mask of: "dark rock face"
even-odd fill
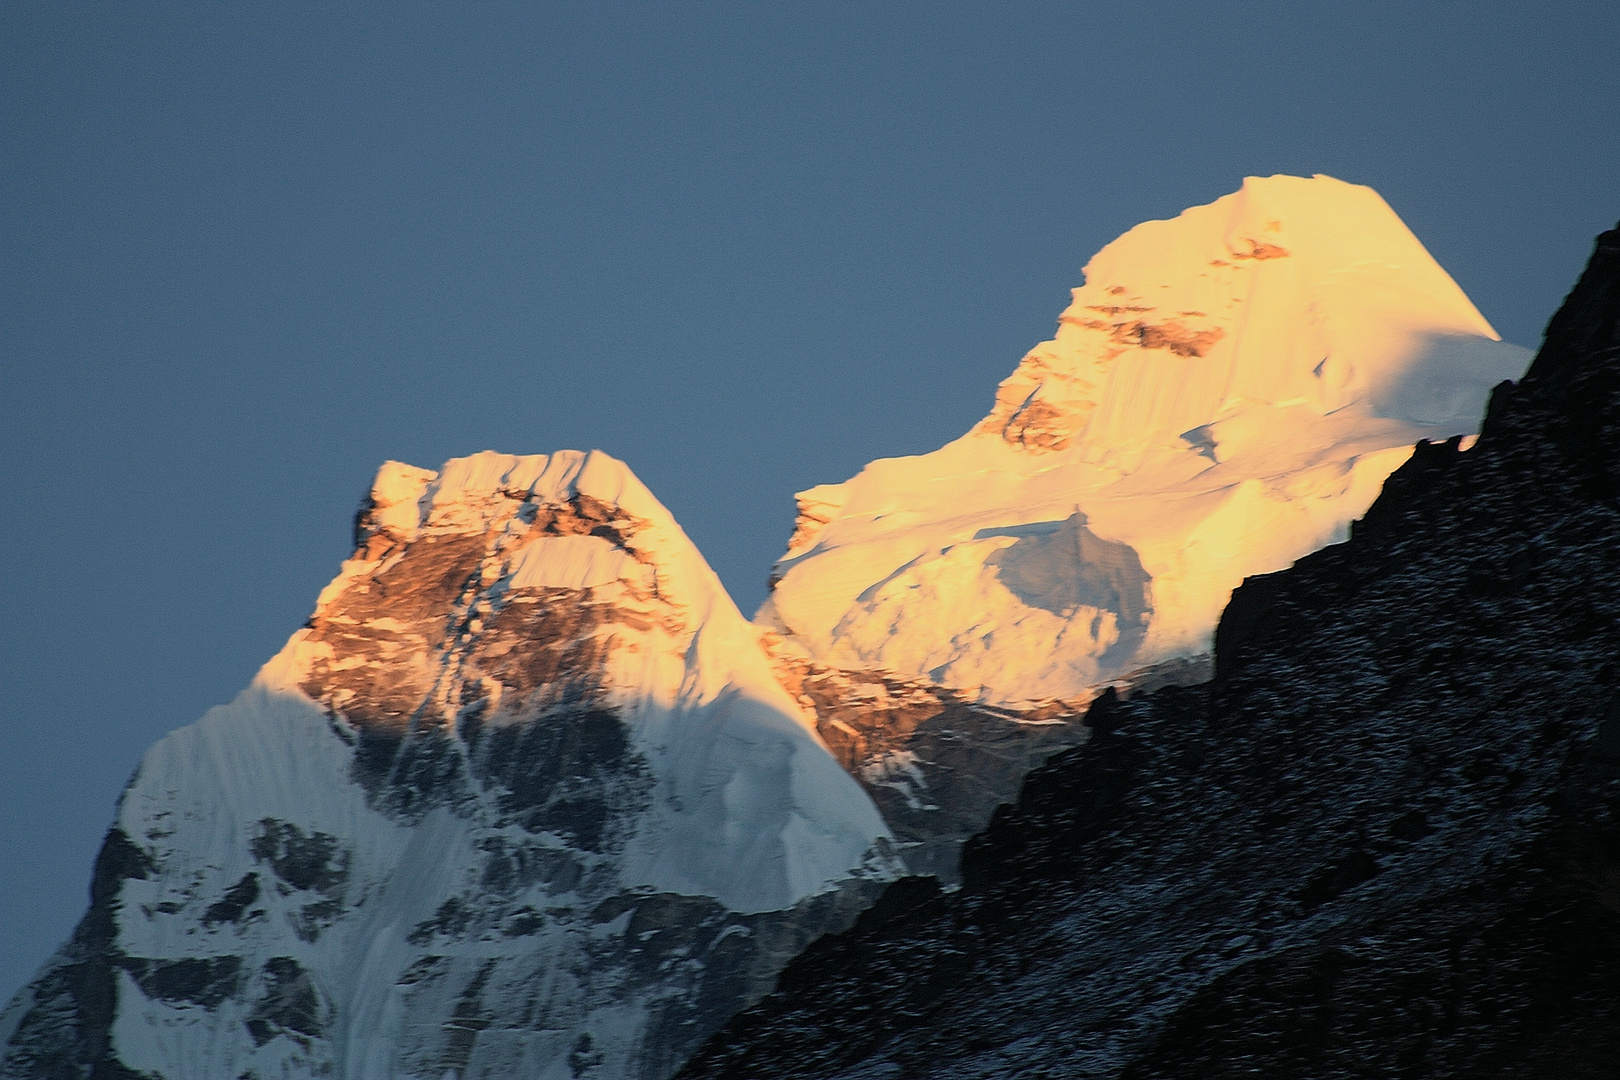
[[[714,1036],[680,1074],[687,1078],[846,1077],[1614,1077],[1620,1054],[1620,231],[1605,233],[1586,273],[1550,325],[1543,350],[1521,383],[1498,387],[1477,445],[1421,445],[1346,542],[1240,588],[1219,630],[1214,680],[1127,701],[1107,692],[1086,715],[1091,738],[1031,775],[1019,799],[966,847],[960,891],[901,881],[849,933],[821,940],[783,973],[777,992]]]
[[[377,570],[352,583],[309,621],[309,642],[329,651],[312,665],[303,691],[329,708],[357,744],[355,772],[381,805],[410,819],[443,802],[468,798],[476,786],[505,785],[508,806],[532,832],[555,828],[595,849],[601,846],[610,803],[629,811],[637,799],[615,779],[629,774],[631,786],[647,785],[617,718],[603,708],[602,665],[613,647],[614,625],[643,629],[656,622],[678,631],[679,615],[654,592],[637,609],[603,598],[590,589],[511,588],[486,572],[503,543],[507,554],[531,542],[562,536],[597,536],[641,563],[651,559],[634,540],[642,522],[588,495],[578,494],[565,503],[546,502],[527,492],[501,492],[494,522],[511,529],[402,539],[374,520],[373,507],[363,506],[356,522],[356,558],[379,560]],[[458,726],[472,753],[464,756],[454,742]]]
[[[138,1080],[138,1074],[121,1065],[109,1052],[110,1030],[115,1019],[117,970],[130,962],[116,944],[118,895],[126,879],[146,879],[154,870],[151,860],[116,826],[108,834],[97,857],[92,880],[90,907],[59,955],[59,960],[32,986],[33,1005],[10,1040],[4,1063],[6,1074],[43,1080],[75,1080],[87,1076],[110,1080]]]
[[[1085,742],[1089,732],[1083,723],[1084,703],[1060,701],[1021,711],[976,704],[950,688],[881,671],[839,669],[776,657],[777,676],[817,718],[817,731],[840,764],[866,789],[898,840],[897,853],[911,873],[958,883],[963,843],[988,825],[997,807],[1014,800],[1026,776],[1054,754]],[[1131,697],[1169,685],[1193,684],[1209,676],[1207,656],[1158,664],[1127,675],[1115,685],[1120,696]]]
[[[899,842],[897,851],[910,872],[956,882],[962,843],[986,825],[997,806],[1014,798],[1025,775],[1053,754],[1085,740],[1080,710],[1059,706],[1031,716],[975,705],[950,688],[876,671],[849,671],[777,659],[778,676],[816,717],[818,733],[841,765],[866,789]]]

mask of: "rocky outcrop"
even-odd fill
[[[1018,710],[982,705],[949,688],[923,680],[906,680],[885,672],[837,669],[815,664],[780,648],[780,641],[767,634],[765,647],[772,653],[778,677],[816,719],[818,733],[836,759],[862,785],[882,813],[896,840],[894,851],[911,874],[932,876],[949,886],[960,881],[960,856],[964,842],[987,826],[998,806],[1015,801],[1026,775],[1057,752],[1082,744],[1090,733],[1082,720],[1093,694]],[[1209,675],[1208,658],[1173,661],[1127,675],[1108,685],[1119,697],[1129,698],[1166,686],[1200,682]]]
[[[1420,444],[1348,539],[1239,589],[1220,626],[1214,679],[1128,701],[1107,693],[1088,710],[1089,741],[1054,758],[966,849],[961,890],[943,893],[928,879],[899,881],[850,932],[822,940],[785,971],[775,994],[725,1027],[683,1070],[682,1077],[1310,1077],[1394,1076],[1611,1077],[1620,1052],[1620,231],[1606,233],[1524,380],[1496,388],[1478,444]]]

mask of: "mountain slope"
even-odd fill
[[[968,435],[929,455],[873,462],[853,480],[800,493],[800,518],[758,617],[781,676],[818,720],[818,732],[882,808],[911,871],[956,881],[960,846],[1048,755],[1084,741],[1083,708],[1105,684],[1125,694],[1208,679],[1211,632],[1233,588],[1247,575],[1273,571],[1339,538],[1418,439],[1474,432],[1490,385],[1522,371],[1529,353],[1504,343],[1376,193],[1331,178],[1248,178],[1240,191],[1175,218],[1138,225],[1094,256],[1054,339],[1032,350],[998,392],[993,412]]]
[[[126,791],[96,867],[91,908],[70,942],[5,1013],[5,1077],[666,1076],[706,1032],[765,991],[779,966],[819,933],[847,924],[886,871],[887,831],[876,809],[831,757],[771,673],[754,632],[674,520],[622,464],[600,453],[541,456],[476,455],[431,471],[385,464],[356,522],[356,553],[321,596],[312,619],[237,699],[153,747]]]
[[[1489,386],[1522,373],[1529,353],[1500,342],[1487,322],[1374,191],[1328,178],[1248,178],[1240,191],[1166,221],[1144,222],[1093,257],[1053,340],[1036,347],[1001,386],[991,415],[964,437],[929,455],[874,461],[852,480],[799,493],[800,518],[758,620],[817,664],[843,670],[878,669],[955,688],[972,700],[1003,705],[1086,697],[1094,687],[1151,665],[1203,653],[1232,588],[1248,575],[1276,570],[1343,535],[1418,439],[1474,433]]]
[[[1215,679],[1128,702],[1106,693],[1087,715],[1092,739],[1031,775],[1018,801],[967,847],[961,891],[944,894],[927,878],[897,882],[851,932],[822,940],[784,972],[777,992],[724,1029],[683,1069],[682,1077],[1334,1077],[1391,1076],[1610,1077],[1620,1056],[1620,230],[1606,233],[1523,382],[1497,388],[1478,444],[1421,444],[1346,541],[1241,587],[1220,622]]]

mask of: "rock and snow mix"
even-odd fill
[[[449,462],[439,473],[385,464],[357,523],[357,552],[321,596],[314,616],[236,700],[164,739],[144,757],[97,867],[97,901],[75,937],[10,1010],[7,1076],[118,1063],[142,1076],[571,1076],[599,1067],[611,1076],[667,1076],[704,1034],[768,989],[775,970],[818,933],[843,927],[889,871],[886,827],[872,803],[819,742],[808,719],[771,674],[756,635],[675,521],[622,464],[601,453],[541,456],[482,454]]]
[[[329,698],[338,712],[353,713],[347,694],[375,705],[406,688],[401,703],[448,727],[467,723],[499,733],[573,696],[619,715],[654,781],[649,804],[638,816],[620,870],[626,884],[712,896],[738,912],[782,909],[843,879],[885,832],[880,816],[818,742],[812,721],[773,676],[757,637],[701,555],[671,516],[624,464],[602,453],[564,452],[526,457],[486,453],[451,461],[437,474],[392,462],[382,467],[362,526],[361,549],[320,597],[310,628],[296,634],[259,680],[268,688]],[[401,595],[419,596],[428,588],[424,633],[400,626]],[[420,572],[408,564],[412,549],[433,555]],[[536,651],[556,662],[535,669]],[[360,679],[347,674],[356,664],[368,669]]]
[[[782,973],[778,991],[731,1023],[685,1066],[680,1080],[875,1080],[881,1078],[1152,1080],[1219,1078],[1511,1077],[1515,1080],[1609,1079],[1620,1073],[1620,492],[1620,229],[1605,234],[1523,380],[1494,394],[1482,435],[1467,453],[1453,442],[1423,446],[1393,475],[1350,539],[1240,587],[1221,620],[1214,680],[1129,701],[1105,694],[1088,715],[1092,740],[1047,762],[967,849],[964,888],[947,894],[925,878],[898,882],[853,932],[819,941]]]
[[[1233,586],[1342,536],[1418,439],[1474,431],[1488,387],[1521,371],[1528,354],[1504,343],[1375,193],[1332,180],[1271,177],[1171,221],[1142,224],[1095,256],[1055,339],[1027,355],[977,429],[931,455],[874,462],[852,481],[800,494],[800,519],[771,598],[750,625],[680,527],[623,464],[603,454],[474,455],[435,471],[385,464],[356,522],[356,552],[319,598],[314,615],[239,697],[153,747],[124,795],[96,869],[91,908],[73,937],[0,1019],[4,1075],[317,1076],[668,1077],[707,1034],[769,990],[781,966],[819,934],[847,926],[899,864],[954,876],[957,850],[1044,755],[1085,737],[1073,705],[1100,684],[1201,654]]]
[[[929,455],[874,461],[852,480],[799,493],[799,525],[773,575],[774,591],[755,619],[820,664],[841,669],[879,669],[961,689],[985,703],[1008,704],[1082,696],[1098,684],[1176,657],[1207,653],[1213,627],[1232,590],[1245,576],[1273,571],[1343,536],[1418,440],[1476,432],[1489,387],[1523,372],[1529,352],[1501,342],[1491,327],[1375,191],[1324,177],[1249,178],[1238,193],[1132,229],[1093,257],[1053,340],[1035,347],[1001,386],[992,413],[970,433]]]

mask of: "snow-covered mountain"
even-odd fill
[[[73,938],[5,1014],[5,1076],[334,1077],[664,1077],[723,1020],[770,989],[777,968],[823,931],[846,925],[888,876],[887,830],[876,808],[817,740],[809,719],[772,676],[756,635],[674,520],[622,463],[597,452],[528,457],[483,453],[435,471],[385,464],[356,524],[356,553],[320,597],[313,616],[238,698],[154,746],[126,791],[96,869],[92,907]]]
[[[996,394],[995,409],[965,436],[926,456],[875,461],[852,480],[799,492],[799,519],[758,619],[780,675],[816,717],[822,738],[879,803],[912,870],[956,882],[960,845],[1016,794],[1031,766],[1084,740],[1083,708],[1104,684],[1132,693],[1209,679],[1210,637],[1233,586],[1342,538],[1418,440],[1476,432],[1489,387],[1524,370],[1530,351],[1504,343],[1376,192],[1326,177],[1272,176],[1166,222],[1140,224],[1094,256],[1054,339],[1031,351]]]
[[[1044,757],[1084,741],[1083,708],[1105,684],[1127,694],[1208,679],[1212,630],[1235,585],[1340,539],[1419,439],[1475,433],[1489,388],[1523,371],[1530,352],[1504,342],[1375,191],[1327,178],[1249,178],[1238,193],[1129,231],[1092,258],[1053,339],[1033,349],[999,389],[991,414],[965,436],[929,455],[875,461],[849,482],[801,491],[797,524],[757,618],[779,671],[816,715],[823,738],[883,809],[912,871],[956,881],[960,849]]]
[[[1140,224],[1093,256],[1053,339],[1034,348],[999,389],[992,412],[967,435],[928,455],[875,461],[850,481],[801,491],[797,525],[757,621],[782,636],[782,650],[835,670],[876,670],[954,688],[969,700],[1014,707],[1058,699],[1082,704],[1098,685],[1169,660],[1205,654],[1222,607],[1244,576],[1274,571],[1343,536],[1419,439],[1474,433],[1490,386],[1522,373],[1530,353],[1504,342],[1376,192],[1323,176],[1246,179],[1241,190],[1169,220]]]
[[[1105,684],[1129,696],[1208,678],[1212,630],[1235,585],[1342,537],[1418,439],[1474,432],[1489,386],[1522,370],[1529,353],[1504,343],[1374,192],[1326,178],[1270,177],[1209,205],[1133,229],[1093,258],[1054,339],[1028,354],[975,430],[931,455],[874,462],[850,482],[801,493],[799,524],[755,623],[746,622],[681,528],[623,464],[603,454],[475,455],[431,471],[387,463],[356,518],[355,551],[302,628],[238,698],[153,747],[124,794],[94,873],[91,908],[70,940],[0,1018],[0,1077],[665,1078],[726,1019],[768,993],[780,968],[820,934],[845,928],[903,867],[956,881],[961,846],[1048,756],[1085,741],[1084,707]]]
[[[822,939],[782,973],[777,991],[713,1038],[685,1068],[681,1080],[992,1080],[1035,1076],[1061,1080],[1339,1080],[1410,1077],[1612,1080],[1620,1071],[1620,229],[1605,234],[1523,381],[1497,390],[1477,445],[1423,445],[1395,475],[1349,539],[1239,588],[1221,621],[1216,676],[1203,687],[1170,687],[1132,702],[1105,693],[1088,714],[1092,740],[1051,760],[969,845],[962,888],[948,893],[927,878],[898,881],[851,932]]]

